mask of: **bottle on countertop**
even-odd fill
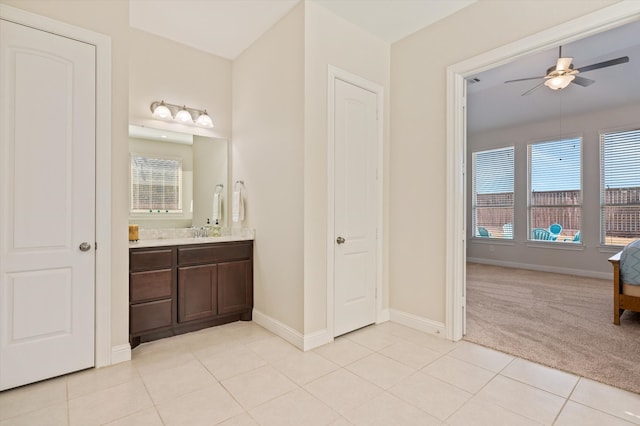
[[[208,217],[207,220],[205,227],[204,225],[205,232],[205,236],[213,236],[213,227],[210,222],[210,220]]]
[[[214,226],[213,224],[212,231],[213,235],[212,236],[216,237],[220,237],[221,235],[221,227],[219,224],[219,222],[217,218]]]

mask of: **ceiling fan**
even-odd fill
[[[560,45],[558,61],[555,65],[547,69],[546,75],[505,81],[505,83],[509,83],[529,80],[544,79],[544,80],[529,90],[523,93],[522,96],[528,95],[541,86],[544,85],[554,90],[560,90],[572,83],[585,87],[594,83],[594,80],[579,76],[576,74],[612,66],[629,62],[629,57],[625,56],[610,60],[589,65],[575,69],[572,63],[573,58],[569,57],[562,57],[562,48]]]

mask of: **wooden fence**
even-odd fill
[[[579,191],[548,191],[532,193],[531,206],[531,228],[547,228],[554,223],[560,224],[567,233],[572,234],[581,229],[581,203]],[[607,236],[617,237],[640,238],[640,187],[606,189],[605,193],[605,211],[607,228],[605,232]],[[477,194],[476,221],[477,225],[496,230],[501,229],[504,224],[513,223],[513,193],[501,193],[497,194]]]

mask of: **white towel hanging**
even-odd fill
[[[234,223],[238,223],[244,221],[244,204],[242,191],[234,191],[232,199],[232,219]]]
[[[222,220],[221,215],[221,210],[222,212],[221,205],[222,199],[221,194],[217,193],[214,193],[213,200],[213,206],[212,219],[214,224],[216,220],[217,221],[221,221]]]
[[[232,221],[235,223],[241,223],[244,219],[244,201],[243,186],[244,182],[240,181],[236,181],[232,195]]]

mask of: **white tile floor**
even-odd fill
[[[106,368],[89,370],[0,393],[0,426],[15,425],[190,425],[459,425],[621,425],[640,424],[640,396],[536,364],[466,342],[453,343],[391,322],[369,327],[341,337],[332,343],[304,353],[254,323],[239,322],[141,345],[133,351],[133,361]]]

